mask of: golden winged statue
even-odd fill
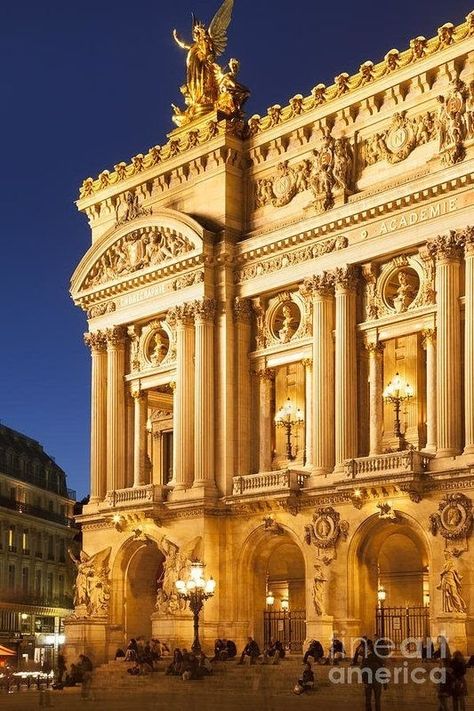
[[[224,52],[227,44],[227,32],[231,19],[234,0],[224,0],[208,28],[193,15],[192,34],[192,42],[188,44],[178,36],[177,30],[173,30],[173,36],[177,44],[183,49],[187,50],[186,67],[186,83],[181,89],[187,108],[183,110],[173,105],[174,113],[173,120],[179,127],[209,112],[217,110],[229,117],[240,115],[243,104],[249,95],[249,91],[237,81],[238,61],[232,58],[229,63],[229,69],[226,73],[216,62],[216,58]]]

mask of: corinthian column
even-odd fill
[[[311,404],[312,424],[312,469],[313,475],[327,475],[334,468],[334,356],[333,333],[334,324],[333,317],[333,278],[331,274],[325,274],[312,277],[304,282],[303,289],[312,293],[313,320],[312,396]]]
[[[313,425],[313,398],[312,365],[313,363],[312,358],[306,358],[302,360],[302,365],[304,366],[305,388],[305,421],[304,425],[305,433],[305,459],[304,463],[307,468],[312,468],[313,464],[313,445],[312,441]]]
[[[272,396],[274,376],[273,369],[263,368],[256,373],[259,378],[259,472],[267,472],[271,470],[272,456],[273,428],[274,425],[272,415]]]
[[[250,300],[237,297],[234,303],[234,318],[236,333],[237,360],[236,365],[236,392],[235,403],[237,412],[236,423],[237,428],[236,459],[236,474],[240,476],[248,475],[250,471],[251,441],[250,415],[251,407],[251,389],[249,359],[252,309]]]
[[[103,332],[98,331],[93,333],[86,333],[84,337],[85,343],[91,348],[92,366],[91,389],[91,495],[90,499],[91,503],[101,500],[105,497],[107,486],[107,370],[106,338]]]
[[[114,327],[106,330],[107,344],[107,472],[107,491],[124,488],[125,484],[125,415],[124,392],[125,358],[125,330],[120,327]]]
[[[176,347],[177,351],[176,374],[176,383],[174,395],[174,434],[173,443],[175,456],[174,491],[184,490],[190,488],[193,482],[194,456],[194,339],[192,311],[188,305],[183,305],[173,310],[176,326]]]
[[[143,486],[146,482],[146,471],[147,435],[146,426],[148,405],[147,400],[147,394],[142,391],[132,391],[132,396],[134,400],[134,474],[133,487]]]
[[[460,452],[461,434],[461,392],[460,353],[461,341],[459,295],[459,279],[461,252],[461,239],[454,231],[444,237],[439,237],[427,243],[428,250],[436,260],[437,327],[437,457],[454,456]]]
[[[335,342],[335,464],[337,471],[342,469],[344,460],[356,457],[358,453],[357,430],[357,353],[356,330],[356,292],[357,282],[356,273],[353,267],[347,266],[335,270],[336,337]]]
[[[464,375],[464,403],[465,431],[464,454],[474,454],[474,228],[468,227],[464,233],[465,255],[465,332]]]
[[[370,420],[369,431],[369,456],[374,456],[382,452],[383,412],[383,400],[382,396],[383,388],[382,376],[383,355],[384,345],[380,342],[367,342],[366,346],[369,356],[369,416]]]
[[[216,489],[214,464],[215,458],[214,417],[214,323],[216,308],[216,303],[213,299],[205,298],[200,301],[194,302],[193,307],[195,319],[195,357],[194,442],[194,486]]]
[[[431,453],[436,453],[437,441],[437,413],[436,396],[437,392],[436,383],[436,331],[433,329],[427,329],[422,332],[423,340],[423,346],[426,351],[426,424],[427,430],[426,432],[427,438],[424,450]]]

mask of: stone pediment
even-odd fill
[[[76,270],[71,281],[71,292],[74,298],[80,298],[86,294],[112,288],[114,292],[128,289],[128,282],[144,275],[153,275],[156,271],[158,279],[160,273],[180,273],[204,259],[205,241],[205,230],[192,218],[171,210],[163,210],[161,213],[134,221],[133,226],[129,224],[117,226],[91,247]]]

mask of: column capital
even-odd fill
[[[233,305],[233,311],[234,321],[240,323],[250,323],[251,321],[253,311],[252,306],[250,299],[241,297],[235,297]]]
[[[107,344],[106,334],[102,331],[97,331],[93,332],[88,332],[84,334],[84,344],[91,348],[91,351],[97,353],[101,352],[105,352]]]
[[[464,229],[464,242],[465,256],[474,256],[474,227],[469,226]]]
[[[136,389],[134,388],[132,389],[131,390],[131,397],[135,400],[139,400],[145,397],[146,393],[147,392],[140,389]]]
[[[357,268],[352,265],[344,265],[346,266],[338,267],[333,271],[335,288],[336,293],[340,293],[357,290],[359,273]]]
[[[260,380],[267,381],[273,381],[275,377],[275,373],[274,369],[268,368],[261,368],[259,369],[254,371],[254,375],[256,375]]]
[[[115,326],[110,328],[106,329],[105,334],[107,342],[107,346],[113,348],[117,347],[125,343],[126,333],[126,329],[122,326]]]
[[[191,305],[196,323],[213,322],[215,318],[217,306],[217,303],[215,299],[205,297],[200,300],[195,300]]]
[[[326,298],[332,296],[334,292],[334,275],[330,272],[323,272],[323,273],[306,278],[303,283],[299,288],[300,293],[304,296],[310,295],[314,298]]]
[[[180,305],[173,307],[168,311],[166,319],[170,325],[189,326],[193,324],[194,312],[193,304],[185,303]]]
[[[372,341],[364,340],[364,347],[368,352],[370,354],[378,355],[382,355],[385,348],[384,342],[378,341]]]
[[[422,334],[422,346],[426,349],[427,344],[430,343],[434,344],[436,341],[436,329],[434,328],[426,328],[428,329],[423,329]]]
[[[464,245],[464,234],[460,231],[451,230],[447,235],[439,235],[426,243],[429,254],[438,262],[455,261],[460,261],[462,254],[462,249]]]

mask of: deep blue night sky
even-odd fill
[[[172,27],[189,39],[192,9],[201,20],[210,20],[220,0],[82,0],[76,3],[71,0],[5,0],[0,10],[2,181],[0,196],[2,344],[0,351],[0,418],[3,423],[38,439],[68,474],[70,486],[82,496],[88,492],[90,355],[81,338],[86,327],[84,314],[73,306],[68,293],[70,275],[90,242],[87,220],[77,212],[74,203],[81,180],[164,141],[164,134],[172,128],[170,103],[179,101],[179,87],[184,77],[184,54],[171,40]],[[317,82],[332,83],[333,77],[343,71],[354,72],[367,58],[378,62],[390,48],[406,49],[411,37],[422,34],[430,38],[444,21],[461,22],[474,5],[471,0],[399,0],[395,3],[370,0],[328,2],[268,0],[236,0],[226,57],[235,56],[241,60],[241,80],[253,90],[247,110],[263,114],[272,103],[284,103],[298,91],[306,95]]]

